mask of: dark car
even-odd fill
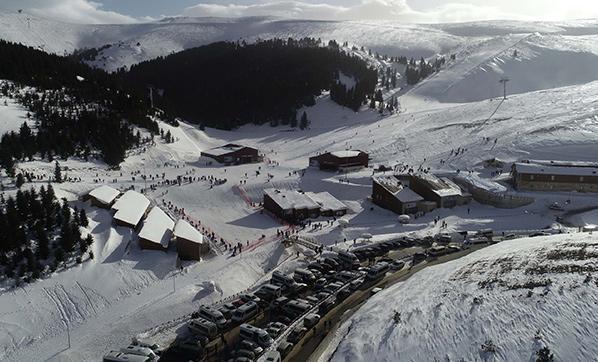
[[[303,336],[307,333],[307,328],[306,328],[302,326],[297,326],[290,332],[287,338],[287,341],[295,344],[300,341]]]
[[[320,272],[321,273],[325,271],[325,268],[321,263],[317,262],[312,262],[306,267],[311,270],[316,270]]]
[[[342,269],[342,268],[339,262],[334,259],[330,258],[324,258],[323,263],[323,264],[328,265],[330,270],[335,270],[337,271]]]
[[[427,257],[425,253],[418,252],[413,255],[413,262],[411,263],[415,264],[419,263],[425,260],[426,260]]]
[[[314,287],[315,290],[319,290],[325,287],[328,282],[329,281],[325,278],[320,278],[315,282]]]

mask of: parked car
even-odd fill
[[[286,340],[281,342],[280,343],[277,348],[277,352],[279,352],[281,357],[281,358],[285,358],[286,356],[290,354],[290,353],[294,347],[294,344]]]
[[[246,358],[252,361],[255,360],[256,355],[253,351],[245,349],[237,349],[233,354],[234,357],[241,357]]]
[[[281,354],[280,352],[276,351],[268,351],[258,359],[258,362],[280,362],[282,361]]]
[[[393,270],[400,270],[404,268],[405,262],[401,260],[395,260],[391,263],[390,268]]]
[[[320,315],[311,313],[313,314],[309,314],[304,317],[304,326],[309,329],[316,325],[318,325],[317,324],[321,318]]]
[[[320,278],[315,282],[314,289],[317,290],[321,290],[328,282],[329,281],[325,278]]]
[[[300,325],[296,327],[288,334],[287,341],[295,344],[300,341],[307,332],[309,330],[302,325]]]
[[[283,296],[276,299],[271,302],[271,308],[276,309],[282,308],[290,299],[286,297]]]
[[[508,234],[503,237],[503,240],[509,240],[516,239],[518,236],[515,234]]]
[[[230,320],[234,311],[235,311],[237,307],[231,303],[229,303],[222,305],[218,310],[222,313],[225,318]]]
[[[339,291],[338,290],[337,296],[337,300],[340,301],[341,301],[349,297],[352,293],[352,291],[348,288],[346,288]]]
[[[384,289],[380,287],[376,287],[372,289],[370,293],[372,294],[370,295],[374,295],[378,293]]]
[[[283,323],[279,322],[271,322],[267,324],[266,332],[273,338],[275,338],[279,336],[287,327],[287,325]]]
[[[237,309],[233,314],[232,319],[233,323],[241,323],[252,319],[257,316],[259,312],[258,306],[254,301],[249,301]]]
[[[252,351],[255,355],[259,355],[263,352],[263,348],[255,343],[255,342],[248,340],[242,340],[239,344],[239,348]]]
[[[359,289],[363,283],[363,281],[362,279],[359,279],[352,281],[349,286],[349,288],[351,291],[355,291]]]
[[[189,331],[197,335],[202,335],[206,337],[211,340],[215,338],[219,333],[218,326],[214,323],[209,321],[202,318],[196,318],[198,319],[193,319],[187,324]]]

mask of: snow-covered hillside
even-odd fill
[[[592,311],[598,302],[598,280],[596,276],[598,258],[597,239],[596,235],[576,234],[514,240],[501,243],[471,254],[458,260],[425,269],[404,282],[396,285],[374,296],[347,321],[337,333],[341,338],[340,344],[329,346],[328,352],[319,360],[344,361],[422,361],[422,356],[431,361],[536,361],[535,352],[546,345],[560,361],[594,361],[598,353],[594,332],[598,326],[598,317]],[[489,341],[495,346],[495,353],[481,347]],[[400,313],[400,323],[393,320],[394,310]]]
[[[0,13],[0,38],[38,47],[47,51],[61,54],[84,48],[103,47],[91,64],[111,71],[157,57],[217,41],[255,40],[275,37],[284,38],[315,37],[326,41],[332,39],[368,48],[383,54],[432,58],[438,55],[449,57],[453,53],[458,57],[448,68],[411,91],[420,96],[447,102],[467,102],[497,97],[503,93],[498,81],[503,77],[511,78],[508,88],[511,94],[585,83],[598,79],[597,27],[595,21],[580,21],[560,23],[515,21],[453,24],[411,25],[385,21],[370,22],[285,20],[273,18],[247,18],[235,19],[213,18],[166,18],[157,22],[123,25],[79,25],[62,23],[25,14]]]
[[[405,226],[397,222],[397,215],[370,203],[372,169],[341,175],[308,168],[308,158],[320,152],[349,149],[369,152],[372,166],[410,165],[448,174],[471,169],[489,179],[493,170],[482,167],[483,160],[495,158],[509,162],[524,158],[596,161],[598,150],[598,28],[595,21],[560,23],[496,22],[438,25],[408,25],[385,22],[290,21],[267,18],[233,19],[172,18],[153,23],[128,25],[73,25],[48,20],[23,14],[0,13],[0,37],[61,54],[80,48],[107,45],[93,64],[110,70],[213,41],[306,36],[345,41],[393,55],[428,57],[457,55],[446,68],[417,85],[387,92],[400,95],[400,112],[387,117],[367,108],[357,113],[337,105],[324,93],[313,107],[303,108],[312,124],[308,130],[263,126],[245,126],[232,132],[198,128],[183,121],[177,129],[161,122],[159,127],[171,132],[176,142],[167,144],[157,139],[155,145],[131,151],[118,171],[96,161],[60,160],[66,176],[82,180],[54,185],[58,195],[88,210],[95,259],[17,289],[0,290],[0,360],[21,361],[98,359],[107,351],[125,346],[131,337],[141,334],[161,343],[169,342],[181,327],[181,318],[201,305],[239,292],[262,280],[273,269],[296,265],[305,257],[280,247],[276,234],[286,227],[247,201],[260,202],[264,188],[298,188],[313,192],[327,191],[350,206],[346,227],[329,226],[300,232],[329,246],[346,237],[348,249],[364,233],[373,234],[373,240],[410,232],[428,236],[440,231],[433,218],[448,221],[447,232],[490,227],[497,231],[551,227],[558,213],[546,207],[555,201],[572,200],[568,208],[586,210],[598,205],[598,195],[562,193],[526,193],[537,200],[524,208],[504,210],[478,204],[430,212]],[[377,297],[353,318],[355,325],[332,357],[336,360],[357,360],[373,356],[392,360],[450,359],[481,360],[480,344],[491,338],[501,360],[526,360],[544,343],[562,360],[588,359],[597,353],[590,339],[597,323],[591,312],[596,293],[594,280],[584,283],[585,275],[546,271],[553,284],[529,294],[523,289],[506,289],[529,276],[520,271],[542,265],[560,250],[572,250],[571,255],[587,255],[589,260],[556,259],[553,265],[595,263],[592,237],[577,234],[503,243],[458,261],[430,269]],[[78,198],[104,182],[120,189],[146,187],[139,174],[148,174],[148,184],[157,184],[146,196],[176,217],[175,207],[229,243],[242,243],[249,248],[240,255],[221,252],[198,263],[186,263],[181,273],[174,252],[142,251],[132,230],[112,225],[109,213],[82,203]],[[200,151],[233,142],[258,148],[266,157],[263,163],[226,167],[200,157]],[[1,132],[19,129],[27,113],[11,101],[0,98]],[[18,163],[18,169],[41,177],[23,187],[40,187],[52,175],[55,164],[38,160]],[[198,179],[192,183],[157,185],[163,173],[168,180],[191,176]],[[397,308],[409,322],[391,327],[389,312]],[[501,101],[500,77],[510,77],[508,100]],[[496,278],[505,284],[480,289],[479,282]],[[596,221],[595,211],[578,217],[579,225]],[[1,177],[7,195],[17,193],[8,177]],[[360,338],[375,342],[387,338],[398,343],[366,345]],[[66,349],[66,324],[71,328],[72,348]],[[207,178],[227,179],[214,187]],[[579,335],[580,342],[567,339],[566,333]],[[562,314],[563,318],[551,324],[547,318]],[[567,328],[550,328],[563,322]]]

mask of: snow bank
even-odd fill
[[[350,326],[340,344],[329,346],[329,351],[335,351],[330,361],[392,361],[420,361],[423,355],[428,360],[493,360],[516,361],[533,360],[539,346],[547,346],[555,355],[555,360],[593,360],[598,353],[593,331],[598,327],[598,316],[589,312],[598,302],[598,287],[594,280],[598,251],[596,247],[597,237],[585,233],[516,240],[500,243],[451,262],[427,268],[408,279],[374,296],[344,324]],[[496,347],[496,353],[485,352],[481,346],[491,340]],[[400,313],[401,321],[396,324],[393,320],[394,310]]]

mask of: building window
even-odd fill
[[[551,177],[551,181],[554,181],[555,180],[555,176],[553,174]]]
[[[530,175],[530,180],[534,180],[534,175]]]
[[[584,177],[582,176],[581,175],[579,181],[582,182],[584,181]]]

